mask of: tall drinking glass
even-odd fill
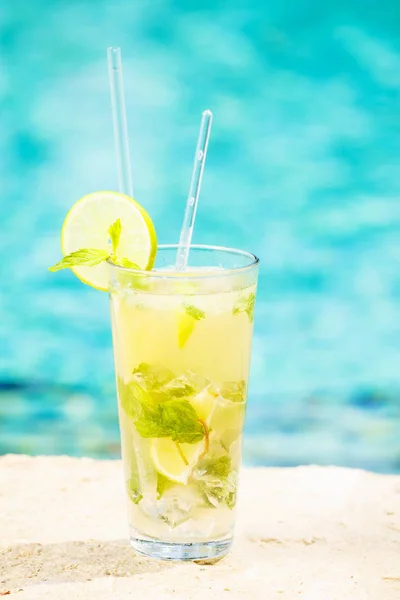
[[[131,545],[140,553],[162,559],[207,559],[227,554],[232,542],[243,429],[245,416],[258,266],[258,259],[250,253],[221,247],[191,246],[188,268],[181,273],[174,268],[177,250],[175,246],[159,246],[155,270],[147,272],[130,270],[110,263],[110,290],[115,366],[117,383],[122,451],[128,506]]]

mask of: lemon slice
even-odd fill
[[[177,483],[186,484],[193,469],[199,459],[201,454],[204,450],[204,442],[202,441],[197,444],[179,444],[179,446],[169,438],[157,438],[152,441],[151,454],[154,465],[158,472],[165,476],[169,480]]]
[[[144,208],[131,198],[125,195],[111,191],[101,191],[86,195],[72,206],[65,219],[61,234],[61,245],[64,256],[84,248],[91,248],[109,251],[110,245],[108,229],[119,217],[122,225],[118,254],[137,264],[141,269],[150,270],[154,264],[157,248],[157,239],[153,223]],[[85,283],[101,291],[107,291],[109,287],[109,266],[106,262],[92,267],[84,266],[76,266],[70,267],[75,275]]]

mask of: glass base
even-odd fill
[[[192,543],[184,543],[163,541],[153,538],[135,534],[132,534],[130,538],[131,545],[136,552],[142,555],[156,559],[162,560],[179,561],[206,561],[221,558],[229,552],[233,541],[232,537],[216,540]]]

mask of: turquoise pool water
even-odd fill
[[[194,242],[236,246],[256,252],[261,260],[245,453],[248,464],[334,463],[390,471],[400,471],[400,242],[400,111],[400,19],[397,2],[301,2],[271,5],[254,0],[236,0],[211,2],[100,0],[38,0],[32,4],[17,0],[0,9],[0,191],[1,252],[0,343],[0,452],[59,453],[117,456],[118,432],[107,297],[82,285],[69,273],[50,274],[46,267],[59,258],[58,230],[68,206],[90,190],[116,188],[105,47],[119,44],[123,50],[135,196],[152,213],[161,243],[178,240],[200,114],[204,108],[212,108],[215,117]]]

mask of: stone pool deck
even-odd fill
[[[0,596],[15,597],[19,600],[123,600],[128,599],[163,600],[205,600],[209,599],[296,600],[400,600],[400,477],[377,475],[360,471],[337,468],[302,467],[294,469],[243,469],[236,541],[232,554],[214,565],[184,564],[157,562],[134,555],[127,542],[127,530],[120,462],[54,457],[5,456],[0,459]]]

